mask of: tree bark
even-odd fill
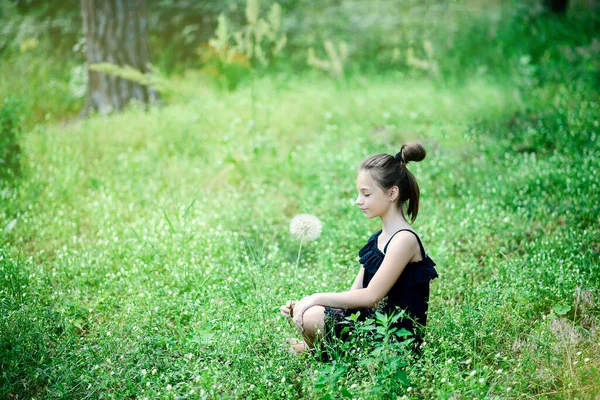
[[[148,65],[150,58],[150,53],[148,43],[148,24],[146,0],[81,0],[82,17],[87,49],[87,61],[88,65],[106,62],[119,66],[127,65],[144,72],[148,72]],[[115,76],[94,71],[88,70],[88,94],[83,113],[87,114],[91,111],[98,111],[101,115],[121,110],[133,99],[146,104],[158,99],[156,92],[150,88]]]

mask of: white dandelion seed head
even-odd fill
[[[319,238],[322,231],[322,223],[316,216],[309,214],[298,214],[290,221],[290,232],[297,240],[303,243],[311,242]]]

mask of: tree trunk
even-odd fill
[[[127,65],[144,72],[148,72],[148,65],[150,57],[148,41],[146,0],[81,0],[83,24],[87,48],[87,61],[88,65],[106,62],[119,66]],[[133,99],[146,104],[157,99],[157,93],[150,88],[115,76],[88,70],[88,94],[83,113],[87,114],[93,110],[103,114],[121,110]]]

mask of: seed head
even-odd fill
[[[290,223],[290,231],[293,236],[299,241],[303,243],[311,242],[315,240],[320,236],[322,229],[322,224],[320,220],[315,216],[310,214],[299,214],[292,219]]]

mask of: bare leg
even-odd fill
[[[324,331],[324,307],[320,306],[314,306],[305,311],[303,315],[303,331],[301,332],[303,336],[305,341],[309,348],[313,348],[316,341],[321,339]]]
[[[291,350],[298,353],[303,352],[314,347],[315,341],[321,338],[324,331],[324,307],[320,306],[314,306],[306,310],[303,316],[303,326],[299,331],[302,335],[304,340],[298,341],[297,339],[289,338],[288,342],[291,346]],[[293,324],[291,318],[291,304],[287,304],[280,307],[281,314]]]

